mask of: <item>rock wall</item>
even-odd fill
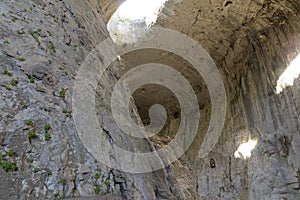
[[[0,103],[1,111],[0,144],[0,178],[1,182],[0,193],[4,199],[60,199],[64,198],[97,199],[198,199],[195,188],[191,181],[189,170],[186,165],[178,161],[166,169],[146,174],[126,174],[110,168],[99,162],[87,151],[78,137],[73,117],[72,99],[73,87],[79,68],[90,51],[100,43],[109,37],[104,16],[98,0],[85,1],[73,0],[58,1],[48,0],[27,0],[25,1],[3,1],[0,6],[1,28],[1,50],[0,54],[1,72],[0,90],[1,94]],[[154,148],[152,143],[148,140],[136,140],[125,136],[117,127],[111,115],[110,106],[110,98],[113,86],[120,75],[119,63],[115,62],[105,73],[96,90],[105,96],[97,97],[97,114],[103,128],[102,132],[110,138],[111,144],[117,144],[129,150],[135,148],[142,151],[149,151]],[[98,58],[115,49],[111,48],[104,52],[99,52]],[[115,159],[114,148],[111,147],[110,158]],[[183,189],[180,182],[186,183]],[[136,108],[132,105],[133,113]],[[138,120],[138,115],[133,115]]]
[[[4,0],[0,5],[0,90],[1,94],[0,103],[1,112],[0,125],[0,193],[3,199],[58,199],[63,198],[100,199],[202,199],[200,198],[253,200],[260,199],[299,199],[300,142],[299,127],[299,79],[295,80],[294,86],[285,88],[281,94],[275,94],[276,81],[289,64],[299,53],[300,36],[299,15],[300,7],[298,0],[274,1],[223,1],[219,0],[201,1],[192,0],[176,1],[168,0],[156,24],[185,33],[196,40],[210,53],[222,74],[227,93],[227,113],[225,126],[221,136],[212,152],[202,160],[197,155],[210,119],[210,104],[207,98],[208,93],[202,80],[188,66],[181,72],[189,77],[193,86],[201,86],[203,93],[198,93],[202,119],[199,132],[195,142],[184,156],[166,168],[152,173],[144,174],[127,174],[111,169],[100,163],[84,148],[77,135],[72,114],[72,90],[77,71],[87,55],[93,48],[109,36],[106,27],[106,22],[114,11],[117,2],[92,0],[88,1],[72,0],[35,0],[13,1]],[[118,61],[105,74],[97,89],[105,97],[97,99],[97,115],[104,128],[115,130],[108,133],[114,143],[130,149],[134,147],[144,151],[158,148],[165,136],[171,134],[178,125],[176,102],[170,101],[171,118],[161,137],[139,141],[124,136],[113,121],[108,107],[112,87],[121,75]],[[258,141],[249,159],[237,158],[234,155],[240,144],[247,142],[250,136]],[[179,69],[181,65],[187,65],[173,56],[144,52],[144,56],[162,61]],[[136,104],[145,105],[137,99]],[[136,113],[135,107],[132,103],[132,110]]]
[[[222,135],[213,151],[204,159],[197,158],[197,146],[192,147],[187,155],[192,162],[192,173],[197,185],[199,195],[217,199],[296,199],[300,198],[299,187],[299,160],[300,156],[299,145],[299,92],[299,79],[294,81],[294,86],[288,87],[280,94],[276,94],[275,89],[277,79],[290,63],[299,53],[299,18],[300,4],[296,1],[211,1],[192,1],[168,1],[158,20],[158,25],[183,32],[198,41],[212,56],[222,74],[227,92],[227,118]],[[247,159],[235,158],[234,153],[242,143],[246,142],[250,138],[258,138],[258,143],[252,152],[252,156]],[[211,169],[210,162],[212,158],[215,162],[215,167]]]
[[[104,15],[106,19],[106,22],[108,22],[111,17],[124,0],[98,0]]]
[[[1,182],[0,193],[2,199],[60,199],[64,197],[92,196],[98,194],[108,198],[110,194],[119,198],[126,193],[125,179],[125,175],[118,175],[112,170],[97,162],[86,150],[76,134],[76,130],[72,116],[71,96],[76,72],[88,53],[100,42],[109,37],[106,28],[105,20],[98,1],[75,1],[27,0],[25,1],[2,1],[0,5],[1,20],[0,43],[1,43],[0,62],[1,79],[0,84],[1,96],[0,101],[1,113],[0,133],[1,145]],[[130,193],[134,194],[134,189],[130,189]]]

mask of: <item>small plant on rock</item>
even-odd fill
[[[17,87],[18,81],[14,79],[13,79],[10,81],[10,85],[15,87],[16,85]]]
[[[100,177],[99,173],[96,173],[94,176],[95,179],[99,179]]]
[[[94,183],[94,190],[95,194],[99,194],[101,190],[100,184],[96,183]]]
[[[60,198],[60,194],[59,193],[55,193],[54,196],[54,198]]]
[[[27,161],[29,163],[33,163],[33,159],[32,158],[28,158]]]
[[[36,167],[34,167],[33,172],[36,173],[37,173],[41,171],[40,168]]]
[[[62,76],[65,77],[68,75],[68,71],[63,71]]]
[[[49,133],[45,133],[44,137],[45,139],[45,141],[49,141],[51,139],[51,135]]]
[[[104,183],[107,187],[108,186],[110,185],[110,182],[107,178]]]
[[[66,185],[66,179],[64,178],[63,177],[60,181],[60,182],[62,185]]]
[[[30,130],[32,131],[29,131],[28,135],[30,139],[32,139],[36,137],[36,135],[35,130]]]
[[[28,127],[29,126],[33,125],[33,121],[31,119],[27,119],[26,121],[25,119],[25,123]]]
[[[41,44],[37,35],[37,34],[40,35],[36,32],[38,31],[35,31],[30,33],[33,38],[38,44],[40,47],[40,43]]]
[[[65,98],[66,90],[67,89],[63,88],[59,91],[59,95],[61,98]]]
[[[52,54],[55,54],[56,53],[56,49],[53,42],[51,40],[50,43],[50,49],[52,52]]]
[[[3,73],[3,75],[10,76],[12,76],[12,73],[7,70],[6,69]]]
[[[14,150],[9,150],[6,152],[6,156],[10,157],[16,154]]]
[[[0,164],[4,171],[8,172],[11,171],[12,172],[17,170],[17,168],[16,164],[11,162],[5,161]]]
[[[32,75],[30,75],[29,79],[30,83],[34,83],[35,81],[35,77]]]
[[[47,132],[52,128],[50,124],[45,124],[44,126],[44,130]]]

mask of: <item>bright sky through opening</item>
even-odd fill
[[[251,157],[251,153],[253,149],[254,149],[257,144],[258,141],[255,139],[249,139],[248,142],[246,142],[240,145],[237,150],[236,150],[234,154],[235,158],[242,158],[246,160],[246,159]]]
[[[117,13],[121,19],[128,19],[132,21],[145,19],[146,23],[148,26],[152,23],[156,21],[157,15],[160,8],[162,7],[166,0],[127,0],[118,8]]]
[[[292,86],[294,82],[295,79],[298,78],[298,77],[300,73],[300,53],[290,64],[284,72],[279,78],[277,82],[276,91],[277,95],[278,94],[283,91],[283,89],[287,87],[288,86]]]

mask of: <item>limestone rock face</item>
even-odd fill
[[[222,74],[227,92],[227,118],[222,135],[217,145],[206,159],[193,159],[197,153],[195,145],[187,154],[189,158],[193,160],[192,171],[200,195],[216,199],[299,199],[299,161],[300,157],[299,144],[299,79],[295,80],[293,86],[285,88],[282,93],[277,94],[275,88],[279,77],[291,62],[299,53],[300,38],[299,31],[300,5],[298,1],[287,1],[281,2],[273,1],[191,1],[168,1],[157,23],[164,27],[180,31],[197,40],[209,53],[214,59]],[[234,153],[242,143],[247,142],[249,137],[258,139],[258,143],[252,152],[252,156],[246,160],[234,157]],[[210,161],[213,157],[216,164],[215,168],[210,168]]]
[[[103,195],[112,192],[114,187],[119,188],[117,196],[121,196],[120,187],[125,181],[114,184],[113,178],[115,173],[96,161],[87,151],[77,136],[73,118],[71,99],[73,83],[77,70],[87,54],[98,44],[108,37],[104,16],[98,1],[59,1],[37,0],[27,1],[2,1],[0,7],[1,18],[0,35],[1,50],[0,54],[1,78],[0,84],[1,96],[0,104],[1,110],[0,115],[1,163],[7,162],[14,163],[18,169],[7,172],[1,169],[1,185],[0,193],[2,199],[49,199],[66,197],[91,196],[98,192]],[[7,156],[9,151],[15,152],[12,156]],[[101,187],[101,191],[96,192],[96,186]]]
[[[211,55],[222,75],[227,95],[227,109],[225,125],[217,144],[205,158],[199,158],[198,153],[209,124],[211,109],[209,94],[204,81],[189,64],[176,56],[151,50],[125,56],[127,71],[132,65],[145,63],[152,60],[170,65],[185,75],[197,92],[201,114],[201,120],[199,130],[194,142],[185,155],[164,169],[145,174],[129,174],[112,169],[97,161],[87,150],[79,139],[73,117],[72,98],[74,81],[80,66],[90,51],[110,36],[105,25],[121,1],[91,0],[87,1],[73,0],[32,0],[14,1],[3,0],[0,5],[0,165],[0,193],[2,199],[58,199],[62,198],[87,199],[185,199],[242,200],[296,200],[300,198],[300,141],[299,118],[300,98],[299,94],[300,84],[299,79],[295,80],[293,86],[284,88],[280,94],[276,93],[277,80],[291,62],[300,52],[300,5],[298,0],[227,1],[219,0],[202,1],[194,0],[169,0],[161,12],[156,25],[179,31],[198,41]],[[103,129],[114,130],[108,133],[111,142],[129,150],[150,151],[168,143],[179,125],[178,103],[174,97],[162,88],[145,87],[137,91],[131,104],[132,115],[138,123],[149,123],[147,108],[154,102],[160,102],[167,107],[168,115],[167,124],[159,135],[146,140],[138,140],[125,136],[117,127],[110,112],[110,97],[113,87],[122,75],[120,64],[117,60],[106,73],[96,89],[96,94],[102,94],[96,101],[96,113]],[[244,157],[237,149],[251,138],[257,142],[248,158]],[[114,148],[112,146],[110,157],[115,160]],[[145,94],[152,97],[145,100]],[[108,49],[106,53],[114,49]]]
[[[106,21],[107,23],[110,18],[121,4],[121,3],[125,1],[123,0],[98,0],[100,4],[101,8],[101,9],[103,12],[106,19]]]
[[[1,19],[1,50],[0,54],[1,72],[0,91],[1,123],[0,127],[1,151],[0,164],[1,181],[0,194],[5,199],[59,199],[63,198],[96,199],[176,199],[180,198],[191,199],[198,199],[195,187],[191,182],[185,182],[185,190],[180,189],[182,185],[175,176],[167,180],[168,173],[165,169],[148,174],[125,174],[106,166],[95,159],[86,149],[78,137],[73,117],[72,96],[74,83],[79,68],[90,51],[109,36],[101,6],[97,0],[79,1],[25,0],[27,1],[5,1],[0,5]],[[110,112],[110,92],[121,73],[116,62],[104,75],[96,91],[105,94],[96,102],[97,114],[103,128],[115,130],[107,134],[112,143],[120,143],[124,148],[131,149],[135,147],[143,151],[150,151],[153,147],[149,140],[132,140],[123,136],[112,119]],[[183,172],[188,172],[188,167],[181,165],[168,169],[170,173],[179,169]],[[113,49],[106,49],[108,52],[99,52],[99,58]],[[110,157],[116,158],[112,147]],[[178,192],[170,192],[170,186]],[[135,110],[133,103],[131,108]]]

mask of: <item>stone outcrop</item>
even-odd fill
[[[288,65],[299,53],[299,47],[300,41],[299,30],[300,5],[298,1],[202,1],[195,1],[191,0],[178,3],[174,1],[168,1],[158,21],[158,25],[180,31],[198,41],[211,54],[223,76],[227,93],[227,118],[222,135],[217,145],[208,157],[204,159],[195,159],[192,168],[192,173],[195,178],[199,194],[216,199],[298,199],[300,195],[298,190],[299,184],[297,180],[299,169],[299,116],[298,112],[299,106],[299,79],[295,80],[293,86],[285,88],[282,93],[276,94],[275,89],[278,78]],[[234,158],[234,153],[241,143],[246,142],[250,137],[258,139],[258,143],[250,158],[246,160]],[[212,157],[216,163],[216,168],[210,168],[209,162]],[[191,150],[190,159],[194,157],[195,151]]]
[[[300,199],[300,143],[299,116],[300,100],[299,91],[300,81],[296,79],[293,86],[284,88],[281,93],[276,94],[276,81],[290,63],[300,52],[300,5],[298,0],[229,1],[213,0],[202,1],[192,0],[169,0],[159,15],[156,25],[182,32],[199,42],[211,55],[222,75],[227,95],[227,109],[225,126],[216,146],[206,158],[199,158],[198,153],[210,120],[211,106],[208,90],[202,78],[193,70],[191,65],[175,55],[163,52],[147,50],[124,56],[126,71],[133,66],[153,60],[170,65],[185,75],[197,92],[201,113],[200,127],[194,142],[184,156],[164,169],[152,173],[142,174],[128,174],[112,169],[97,161],[84,147],[77,134],[72,114],[72,102],[73,82],[76,78],[77,71],[87,55],[95,46],[110,36],[106,28],[106,23],[122,1],[39,0],[5,1],[0,3],[0,117],[0,162],[3,169],[0,169],[0,193],[2,199],[58,199],[62,198],[87,199],[182,199],[245,200],[268,199],[273,200]],[[117,80],[123,73],[120,69],[120,63],[115,62],[99,84],[97,91],[105,96],[97,100],[97,115],[104,128],[115,130],[108,133],[113,143],[121,145],[130,150],[135,146],[141,150],[151,150],[166,144],[173,135],[179,124],[178,103],[174,97],[163,88],[144,87],[136,92],[132,110],[140,116],[135,115],[137,121],[149,124],[148,107],[154,102],[160,102],[167,107],[168,121],[161,134],[148,140],[136,140],[123,136],[113,120],[109,108],[110,101],[109,96]],[[247,142],[249,138],[256,139],[257,143],[250,158],[235,158],[235,152],[241,144]],[[145,95],[150,95],[152,99],[145,99]]]

